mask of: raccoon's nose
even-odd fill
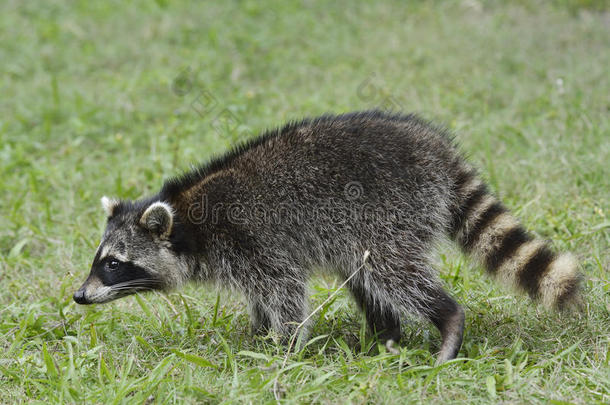
[[[79,304],[88,304],[88,301],[85,296],[85,292],[84,289],[80,289],[76,291],[73,296],[74,301]]]

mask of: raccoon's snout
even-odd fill
[[[90,303],[86,297],[84,288],[81,287],[81,288],[76,291],[73,296],[74,301],[79,304],[84,305],[90,304]]]
[[[74,293],[73,298],[76,303],[83,305],[87,305],[95,303],[99,303],[104,302],[108,295],[110,288],[108,287],[104,287],[99,278],[94,275],[90,275],[76,292]]]

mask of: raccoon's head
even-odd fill
[[[120,201],[102,197],[102,203],[108,217],[108,222],[95,256],[89,276],[84,283],[76,292],[73,298],[79,304],[103,303],[143,290],[163,290],[177,286],[185,280],[189,270],[185,259],[172,248],[171,238],[175,223],[173,209],[168,203],[159,201],[137,202]]]

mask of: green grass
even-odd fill
[[[8,1],[0,4],[0,403],[24,401],[90,403],[274,402],[273,382],[276,377],[283,402],[352,403],[456,402],[610,403],[610,164],[610,11],[604,1],[504,2],[363,3],[271,2],[158,2]],[[312,340],[280,369],[287,347],[249,334],[246,308],[238,296],[197,285],[166,295],[154,294],[131,297],[106,305],[78,308],[70,297],[86,276],[105,221],[98,199],[104,194],[133,199],[156,191],[165,179],[259,131],[302,116],[370,108],[382,105],[416,112],[449,126],[491,185],[531,230],[579,256],[585,276],[586,311],[579,318],[550,313],[495,285],[453,249],[443,247],[438,264],[447,287],[467,309],[466,332],[460,360],[435,368],[438,333],[427,324],[407,323],[400,355],[368,350],[376,344],[365,337],[362,318],[343,290],[314,317]],[[312,309],[335,291],[338,280],[318,279],[312,283]]]

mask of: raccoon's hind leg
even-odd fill
[[[440,331],[442,340],[441,348],[436,362],[439,364],[452,359],[456,357],[462,344],[465,316],[462,307],[440,287],[431,293],[433,298],[428,316],[430,320]]]
[[[443,289],[437,279],[436,272],[422,259],[398,259],[390,261],[386,255],[385,260],[371,272],[375,277],[368,277],[365,282],[360,278],[360,285],[367,288],[351,287],[358,302],[363,302],[369,324],[373,331],[381,332],[380,339],[391,340],[400,339],[400,328],[398,311],[403,311],[415,315],[419,315],[432,322],[440,331],[442,342],[438,359],[439,363],[455,358],[459,351],[462,342],[464,323],[464,311]],[[392,269],[402,269],[402,271],[392,271]],[[401,261],[408,264],[399,265]]]
[[[397,281],[397,284],[403,288],[398,294],[408,292],[403,296],[403,302],[408,303],[408,307],[435,325],[440,332],[442,341],[437,360],[437,364],[450,360],[456,357],[460,349],[462,343],[465,317],[462,307],[452,298],[446,293],[439,283],[433,280],[409,279]],[[425,272],[430,275],[434,273],[430,270]],[[421,274],[424,273],[422,269]]]
[[[393,312],[388,308],[381,308],[379,304],[371,294],[366,292],[365,288],[357,282],[350,285],[350,289],[356,301],[365,314],[368,326],[370,330],[378,339],[382,343],[390,346],[399,343],[401,337],[400,320],[399,316]]]

